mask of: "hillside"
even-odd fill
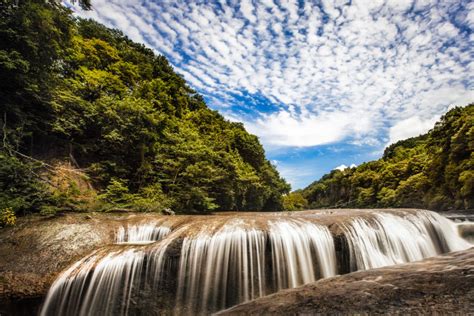
[[[86,178],[97,192],[102,209],[122,207],[150,211],[158,211],[169,208],[179,212],[201,212],[212,210],[282,210],[282,194],[289,192],[289,186],[265,157],[264,150],[257,137],[246,132],[242,124],[229,122],[218,113],[208,108],[202,97],[189,87],[183,78],[175,72],[164,56],[157,55],[151,50],[130,40],[119,31],[110,29],[93,21],[74,18],[69,10],[54,2],[31,1],[4,1],[0,13],[0,96],[2,127],[0,159],[0,210],[12,210],[18,214],[41,211],[48,213],[63,205],[66,201],[77,209],[91,207],[78,204],[74,196],[79,193],[73,180],[67,190],[51,187],[46,163],[68,161]]]
[[[387,147],[381,159],[365,163],[355,168],[348,168],[342,171],[333,170],[295,195],[305,198],[311,208],[332,207],[404,207],[427,208],[437,210],[460,209],[474,209],[474,104],[464,107],[458,107],[454,108],[444,115],[428,133],[420,136],[400,141]]]

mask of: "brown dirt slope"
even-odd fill
[[[405,315],[438,314],[474,315],[474,247],[464,251],[455,252],[417,262],[352,273],[322,280],[293,289],[286,290],[242,304],[218,313],[220,315],[261,315],[270,314],[293,315],[336,314],[357,314],[362,315],[371,314],[401,314]]]

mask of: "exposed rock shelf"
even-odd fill
[[[203,216],[165,216],[137,213],[103,214],[69,214],[51,219],[36,217],[22,218],[17,227],[0,231],[0,303],[4,313],[27,314],[35,312],[48,291],[42,310],[42,315],[87,315],[94,314],[133,315],[145,312],[176,312],[186,314],[207,314],[287,288],[291,288],[340,274],[418,260],[451,251],[466,249],[470,245],[458,236],[456,224],[435,213],[423,210],[393,209],[389,210],[318,210],[289,213],[226,213]]]
[[[352,273],[320,280],[297,288],[289,289],[239,305],[219,313],[217,315],[253,315],[274,314],[285,315],[302,314],[306,315],[317,314],[430,314],[452,314],[464,315],[471,314],[474,310],[474,247],[467,250],[447,254],[427,259],[421,261]]]

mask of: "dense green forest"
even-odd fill
[[[333,170],[301,191],[294,192],[288,197],[286,203],[292,206],[291,201],[300,201],[299,206],[312,208],[331,207],[361,207],[365,208],[380,207],[412,207],[438,210],[461,209],[474,209],[474,104],[463,107],[456,107],[445,114],[427,134],[400,141],[387,147],[381,159],[365,163],[355,168],[348,168],[342,171],[338,170]]]
[[[164,56],[156,55],[149,49],[130,40],[119,31],[110,29],[93,21],[75,18],[68,9],[53,1],[31,0],[21,1],[1,1],[0,20],[0,96],[2,135],[2,147],[0,153],[0,208],[20,214],[31,212],[51,212],[67,203],[73,209],[87,208],[91,205],[79,205],[80,187],[73,183],[56,191],[47,172],[53,161],[69,160],[92,185],[101,208],[126,207],[140,210],[157,211],[169,208],[179,212],[203,212],[209,210],[282,210],[282,196],[291,189],[266,158],[264,150],[257,137],[246,132],[242,124],[229,122],[216,112],[207,107],[202,97],[190,88],[182,77],[175,72]],[[90,1],[82,1],[86,7]]]
[[[0,3],[0,117],[1,129],[0,168],[0,210],[6,217],[33,212],[51,214],[59,210],[108,210],[120,208],[147,211],[160,211],[169,208],[178,212],[203,212],[211,210],[292,210],[327,207],[420,207],[440,210],[474,208],[474,105],[451,109],[428,134],[398,142],[388,147],[381,159],[343,170],[334,170],[306,188],[287,195],[290,188],[266,158],[264,150],[257,137],[246,132],[242,124],[227,121],[218,113],[208,108],[202,97],[190,88],[182,77],[175,72],[164,56],[157,55],[147,48],[130,40],[119,31],[110,29],[94,21],[75,18],[60,2],[36,0],[20,1],[7,0]],[[66,160],[71,172],[62,172]],[[90,1],[80,1],[85,8],[90,7]]]

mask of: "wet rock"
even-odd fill
[[[107,209],[107,213],[128,213],[132,212],[132,210],[124,208],[112,208],[108,210]]]
[[[291,315],[302,314],[306,315],[337,314],[430,314],[434,312],[438,314],[471,314],[474,309],[474,288],[473,284],[474,266],[474,248],[428,259],[417,262],[352,273],[322,280],[293,289],[286,290],[242,304],[221,312],[216,315],[251,315],[272,314]]]
[[[101,216],[102,221],[84,221],[84,215],[67,213],[59,217],[45,218],[41,216],[31,216],[20,218],[16,226],[0,232],[0,285],[2,289],[0,293],[0,306],[12,298],[27,299],[41,297],[45,295],[49,287],[59,273],[71,264],[100,246],[113,242],[114,231],[120,223],[105,216]]]
[[[210,216],[196,215],[161,216],[155,213],[136,213],[118,209],[116,213],[97,213],[92,216],[84,213],[67,213],[63,216],[46,219],[35,216],[20,218],[16,227],[0,231],[0,283],[2,287],[0,293],[0,307],[7,300],[25,299],[44,296],[48,288],[62,270],[99,248],[105,251],[125,249],[127,247],[139,247],[146,251],[151,251],[156,244],[126,245],[116,245],[115,234],[121,227],[156,221],[163,223],[172,230],[166,252],[171,267],[166,274],[171,278],[164,280],[169,297],[160,296],[160,302],[155,302],[156,296],[152,295],[153,291],[143,297],[141,292],[135,299],[138,314],[143,307],[144,301],[151,306],[157,306],[146,310],[163,310],[162,306],[168,304],[172,309],[173,300],[176,296],[171,289],[175,289],[183,238],[199,235],[203,228],[210,234],[220,230],[225,224],[238,222],[241,227],[249,227],[261,230],[268,230],[269,221],[274,222],[284,218],[299,218],[305,221],[328,226],[335,239],[339,274],[353,269],[349,266],[348,243],[341,228],[356,216],[367,219],[373,216],[373,210],[328,210],[286,213],[223,213]],[[385,280],[385,276],[380,280],[369,275],[367,280],[376,280],[369,282],[356,281],[352,287],[353,291],[367,294],[355,296],[356,299],[369,302],[367,311],[372,311],[371,302],[376,301],[380,293],[393,293],[383,297],[381,302],[390,302],[397,305],[409,305],[398,299],[395,293],[400,296],[405,290],[402,286],[400,291],[391,288],[400,286],[392,280]],[[343,289],[347,282],[333,283],[329,290],[338,291],[335,296],[321,297],[321,303],[331,304],[338,311],[344,311],[346,300],[349,305],[355,302]],[[310,309],[316,306],[309,291],[298,296],[301,310]],[[383,210],[400,216],[413,214],[416,210]],[[459,269],[460,265],[452,263],[455,268],[444,272],[450,274]],[[417,297],[423,297],[424,293],[419,291]],[[281,308],[273,306],[272,310],[277,311]],[[167,210],[168,215],[175,214],[171,210]],[[286,306],[286,302],[282,301],[280,306]],[[420,266],[425,270],[430,267]],[[272,257],[266,255],[266,260]],[[367,284],[373,287],[366,288]]]
[[[175,212],[168,208],[165,208],[162,212],[163,215],[175,215]]]

